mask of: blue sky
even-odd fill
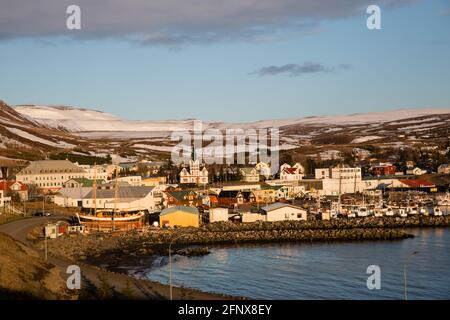
[[[263,38],[244,39],[238,36],[239,28],[218,39],[175,44],[145,44],[129,41],[129,34],[109,34],[105,36],[75,37],[52,33],[35,35],[25,29],[24,34],[0,37],[0,98],[11,104],[58,104],[92,108],[112,113],[130,119],[177,119],[196,118],[208,120],[244,121],[329,114],[346,114],[408,108],[450,108],[450,2],[441,0],[427,1],[412,1],[395,8],[382,7],[382,29],[371,31],[366,28],[367,15],[363,10],[347,16],[311,18],[315,26],[305,30],[280,29],[265,33]],[[290,64],[300,65],[317,64],[335,72],[311,72],[294,76],[284,73],[261,76],[257,71],[270,66],[281,67]],[[38,29],[40,22],[34,21]],[[340,68],[343,64],[351,67]]]

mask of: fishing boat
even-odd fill
[[[407,207],[406,210],[406,214],[409,215],[416,215],[418,214],[418,210],[417,207]]]
[[[406,218],[408,215],[406,211],[407,210],[403,208],[399,208],[401,209],[398,209],[398,215],[403,218]]]
[[[92,194],[93,194],[93,202],[94,206],[89,213],[77,213],[76,215],[80,224],[84,225],[88,230],[107,231],[127,230],[141,228],[143,227],[145,212],[136,208],[123,209],[119,209],[119,199],[118,168],[116,168],[114,191],[114,201],[110,204],[111,208],[97,210],[97,187],[95,174],[96,170],[94,170],[94,178]]]
[[[387,216],[391,217],[395,215],[395,214],[392,208],[388,207],[387,209],[386,207],[385,216]]]
[[[441,210],[439,209],[441,208],[435,207],[434,207],[433,211],[433,215],[436,216],[442,216],[443,214]]]
[[[383,210],[381,209],[375,209],[374,212],[374,216],[377,217],[383,217]]]
[[[368,217],[369,215],[369,209],[368,211],[367,207],[359,207],[356,212],[357,216],[360,217]]]

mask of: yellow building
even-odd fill
[[[149,186],[156,186],[167,183],[167,178],[163,176],[159,177],[151,177],[143,179],[142,180],[142,185]]]
[[[173,227],[177,226],[182,227],[199,227],[199,221],[200,217],[199,213],[197,209],[193,207],[183,206],[174,206],[176,207],[165,208],[160,214],[160,226],[168,226]]]

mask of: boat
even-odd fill
[[[405,218],[409,215],[406,213],[406,210],[402,208],[401,207],[398,211],[398,215],[403,218]]]
[[[374,216],[377,217],[383,217],[383,211],[380,209],[375,209],[374,212]]]
[[[436,207],[434,207],[433,211],[433,215],[436,216],[442,216],[443,214],[440,208]]]
[[[384,212],[385,216],[387,216],[391,217],[395,215],[395,214],[392,208],[388,207],[385,212],[385,214]]]
[[[112,207],[107,209],[97,210],[97,191],[96,178],[95,174],[96,170],[94,170],[93,197],[93,202],[94,206],[89,213],[77,213],[76,215],[80,224],[84,225],[88,229],[103,231],[107,230],[108,231],[127,230],[141,228],[143,227],[145,212],[137,208],[131,208],[126,210],[117,208],[119,207],[119,202],[118,168],[116,168],[116,181],[114,185],[114,202]]]
[[[359,207],[356,211],[356,215],[359,217],[367,217],[369,216],[369,212],[367,208],[368,207]]]
[[[409,215],[417,215],[418,213],[418,209],[415,207],[407,207],[406,210],[406,214]]]
[[[446,194],[442,196],[437,198],[437,205],[440,206],[450,206],[450,194],[448,193],[446,193]]]
[[[113,220],[116,222],[129,222],[143,218],[145,215],[145,213],[141,211],[141,212],[130,214],[126,214],[122,216],[120,215],[114,217]],[[108,222],[112,220],[112,214],[108,216],[100,216],[77,214],[79,217],[81,221],[97,222],[101,221],[105,222],[108,221]]]
[[[429,215],[429,213],[428,209],[424,207],[420,207],[419,212],[419,214],[427,216]]]

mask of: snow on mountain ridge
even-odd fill
[[[180,129],[192,129],[194,120],[165,120],[161,121],[153,120],[124,120],[117,116],[100,111],[78,108],[55,106],[22,105],[14,107],[16,111],[31,118],[40,123],[47,126],[56,128],[63,127],[72,132],[107,131],[135,132],[136,131],[158,131],[163,132],[174,131]],[[450,108],[444,109],[433,109],[403,109],[391,111],[364,113],[359,113],[350,115],[318,116],[291,119],[265,120],[243,123],[230,123],[213,121],[207,122],[203,122],[204,129],[209,128],[225,129],[228,128],[255,128],[253,129],[276,127],[286,127],[294,125],[319,125],[324,124],[340,126],[351,125],[361,125],[371,123],[384,123],[426,116],[442,114],[450,114]]]

